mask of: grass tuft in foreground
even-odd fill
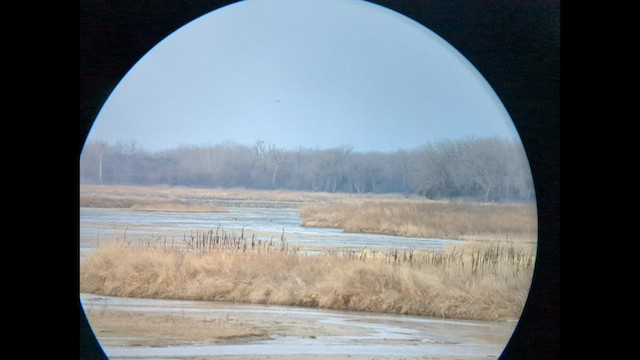
[[[376,253],[365,250],[361,253],[330,252],[320,255],[308,255],[282,247],[163,247],[135,246],[130,244],[103,246],[87,256],[81,263],[80,292],[114,296],[222,301],[287,305],[419,315],[464,319],[517,319],[520,315],[530,287],[534,258],[533,252],[509,245],[497,244],[449,249],[444,253],[394,251]]]

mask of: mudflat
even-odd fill
[[[305,360],[346,359],[476,359],[498,358],[517,324],[513,321],[466,321],[362,312],[338,311],[293,307],[194,301],[121,298],[82,294],[81,299],[94,332],[108,356],[117,359],[141,357],[163,358],[236,360],[257,359],[301,359]]]

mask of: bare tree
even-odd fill
[[[269,155],[274,163],[273,168],[274,168],[271,179],[271,187],[275,187],[276,177],[280,168],[289,158],[289,154],[276,148],[275,146],[269,146]]]
[[[360,193],[377,192],[414,192],[430,198],[471,198],[486,201],[526,201],[534,199],[534,188],[524,149],[520,143],[499,138],[468,139],[430,143],[422,148],[391,153],[369,152],[356,152],[349,146],[321,149],[306,149],[284,150],[259,140],[252,147],[230,142],[209,146],[189,146],[152,153],[146,152],[133,142],[111,145],[105,142],[93,141],[86,144],[80,159],[81,181],[92,183],[173,184],[189,186],[220,187],[240,187]]]
[[[340,147],[324,150],[319,152],[318,167],[316,171],[316,176],[318,179],[322,190],[330,192],[336,192],[340,183],[346,172],[345,166],[347,158],[352,153],[353,148],[349,146]]]
[[[81,179],[85,181],[103,183],[103,164],[105,152],[109,150],[109,145],[104,141],[100,140],[97,140],[86,143],[81,154],[80,161]]]

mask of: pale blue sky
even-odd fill
[[[211,12],[182,27],[158,44],[131,69],[114,90],[101,110],[87,140],[134,141],[147,150],[157,150],[186,145],[210,145],[230,140],[250,146],[259,140],[285,148],[325,148],[350,144],[356,151],[389,151],[415,148],[435,140],[490,136],[517,137],[516,131],[506,110],[491,88],[473,66],[451,46],[428,29],[404,16],[377,5],[358,0],[246,0]]]

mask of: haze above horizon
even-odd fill
[[[202,16],[179,29],[153,48],[131,69],[114,90],[99,113],[87,139],[111,142],[135,142],[145,149],[155,151],[186,145],[210,145],[230,141],[246,145],[262,141],[284,148],[324,148],[348,145],[359,151],[390,151],[415,148],[436,140],[495,136],[520,140],[516,130],[505,108],[487,82],[467,60],[440,37],[416,22],[381,6],[357,0],[332,1],[248,0],[227,6]]]

